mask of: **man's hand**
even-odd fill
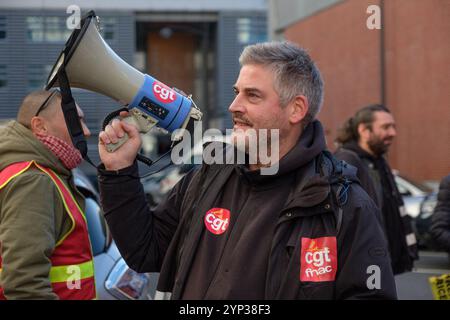
[[[111,123],[105,127],[105,130],[100,132],[99,137],[99,152],[100,158],[107,170],[119,170],[128,167],[132,165],[141,146],[141,137],[136,127],[123,121],[116,119],[114,119]],[[105,145],[111,143],[117,143],[119,138],[123,137],[126,132],[129,138],[126,142],[115,151],[110,153],[106,149]],[[127,111],[119,113],[121,117],[125,117],[129,115]]]

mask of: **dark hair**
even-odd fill
[[[338,130],[338,134],[335,142],[340,145],[353,141],[358,141],[359,139],[358,127],[360,124],[364,124],[371,129],[371,126],[374,120],[374,112],[385,112],[390,113],[389,109],[383,105],[379,104],[373,104],[364,107],[357,111],[355,115],[344,122],[343,126]]]

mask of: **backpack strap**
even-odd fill
[[[337,206],[337,210],[333,210],[335,214],[336,224],[336,235],[338,235],[341,229],[343,217],[343,206],[347,203],[348,199],[348,192],[352,183],[352,182],[344,173],[344,169],[346,168],[347,164],[343,161],[336,159],[328,150],[324,150],[319,156],[318,167],[319,172],[322,176],[327,175],[329,181],[332,194],[333,201]]]

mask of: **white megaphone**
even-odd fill
[[[191,97],[187,97],[150,76],[142,73],[123,61],[108,45],[101,36],[99,32],[99,20],[94,11],[90,11],[81,21],[79,29],[75,29],[67,41],[64,49],[59,56],[48,77],[45,90],[49,90],[52,87],[59,87],[58,72],[64,66],[70,86],[85,89],[105,95],[127,106],[130,112],[130,116],[126,117],[125,121],[134,124],[141,133],[146,133],[155,125],[172,133],[175,129],[185,129],[190,120],[201,120],[202,112],[197,108]],[[129,136],[124,136],[118,143],[107,145],[107,150],[111,152],[118,148],[127,140]],[[181,134],[174,137],[173,141],[181,139]]]

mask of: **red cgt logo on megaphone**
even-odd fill
[[[176,99],[176,92],[164,84],[156,80],[153,84],[153,92],[156,98],[163,103],[168,104],[174,102]]]

